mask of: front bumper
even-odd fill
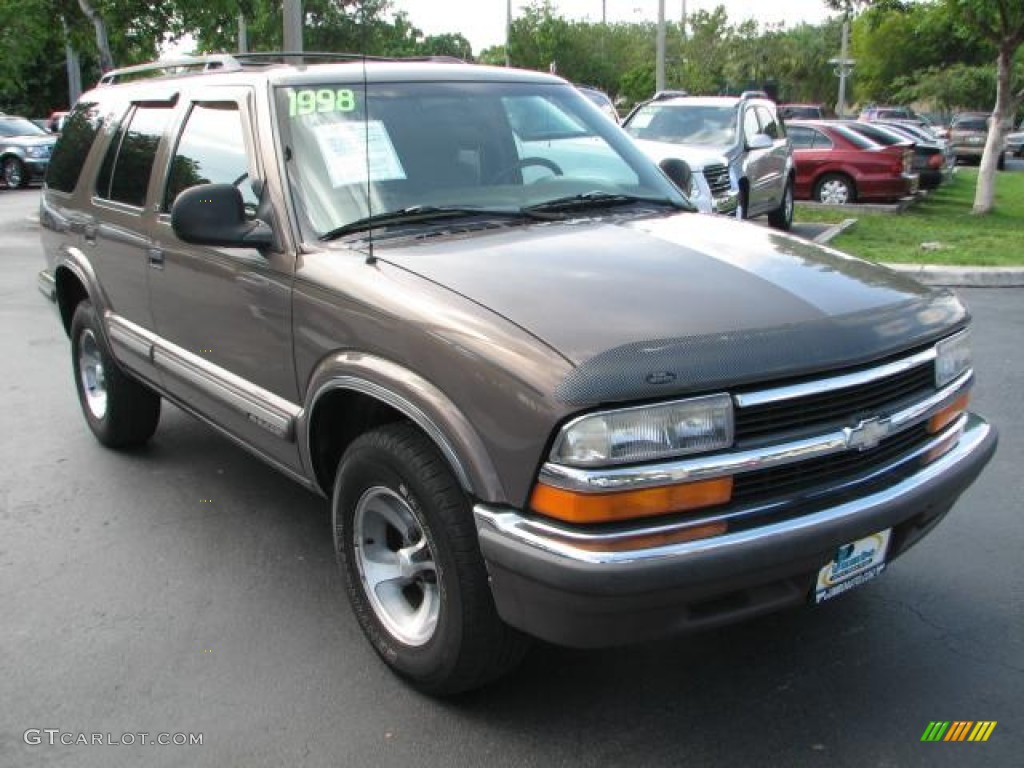
[[[42,181],[46,175],[49,163],[49,158],[44,159],[26,158],[23,162],[27,173],[31,181]]]
[[[607,647],[730,623],[807,601],[818,570],[831,558],[839,546],[884,529],[893,528],[888,560],[902,554],[941,520],[990,459],[998,442],[995,429],[972,413],[956,446],[942,457],[886,489],[811,511],[804,515],[754,529],[694,541],[632,549],[609,549],[599,546],[601,535],[573,534],[510,509],[477,505],[474,510],[482,553],[486,561],[499,614],[508,623],[549,642],[578,647]]]
[[[44,296],[52,302],[56,302],[56,288],[55,279],[52,273],[48,270],[41,270],[37,276],[37,287]]]

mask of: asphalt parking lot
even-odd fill
[[[0,190],[0,355],[4,360],[0,489],[0,766],[425,766],[1018,766],[1024,746],[1024,513],[1024,420],[1020,384],[1024,379],[1024,289],[963,290],[975,314],[974,349],[978,379],[973,407],[999,426],[1003,442],[992,464],[940,528],[874,582],[819,608],[788,612],[743,625],[628,649],[582,652],[538,645],[515,675],[488,689],[443,702],[410,691],[377,661],[348,609],[333,558],[325,504],[181,412],[167,406],[154,443],[144,451],[120,455],[100,448],[84,424],[74,395],[68,345],[54,312],[34,286],[42,259],[32,214],[39,192]],[[998,722],[986,743],[921,743],[921,735],[932,720]],[[202,735],[202,745],[150,745],[158,734]],[[60,744],[61,735],[100,734],[116,744]]]

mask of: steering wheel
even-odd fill
[[[525,157],[520,159],[515,163],[503,169],[492,176],[489,183],[493,184],[501,181],[515,172],[527,167],[536,166],[543,167],[550,171],[556,176],[563,176],[563,170],[559,165],[548,159],[541,157]]]

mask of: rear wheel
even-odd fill
[[[118,449],[144,444],[155,432],[160,417],[160,397],[152,390],[123,373],[109,352],[96,312],[89,301],[81,301],[75,309],[71,325],[73,368],[76,388],[83,414],[91,430],[99,441],[108,447]]]
[[[856,194],[852,180],[842,174],[826,174],[816,183],[814,191],[814,198],[819,202],[832,205],[845,205],[856,201]]]
[[[379,656],[395,672],[426,693],[444,695],[479,687],[516,666],[527,646],[525,637],[501,621],[494,606],[468,500],[433,443],[410,423],[383,426],[356,439],[340,460],[333,493],[332,514],[336,554],[346,577],[349,599],[364,633]]]
[[[1001,171],[1005,170],[1005,153],[1000,153],[997,164],[997,170]]]
[[[783,197],[779,207],[768,215],[769,224],[773,227],[785,231],[791,230],[794,212],[794,193],[792,180],[788,180],[785,187]]]

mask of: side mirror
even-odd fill
[[[184,242],[200,245],[261,248],[272,245],[274,240],[272,229],[260,221],[251,221],[246,218],[242,196],[238,189],[230,184],[205,184],[189,188],[180,193],[174,202],[171,212],[171,225],[176,235]]]
[[[772,147],[774,143],[771,137],[763,133],[759,133],[752,136],[748,142],[748,148],[752,150],[757,150],[768,149]]]
[[[692,171],[688,164],[684,161],[678,158],[665,158],[658,165],[666,175],[684,194],[689,195],[690,191],[692,176]]]

